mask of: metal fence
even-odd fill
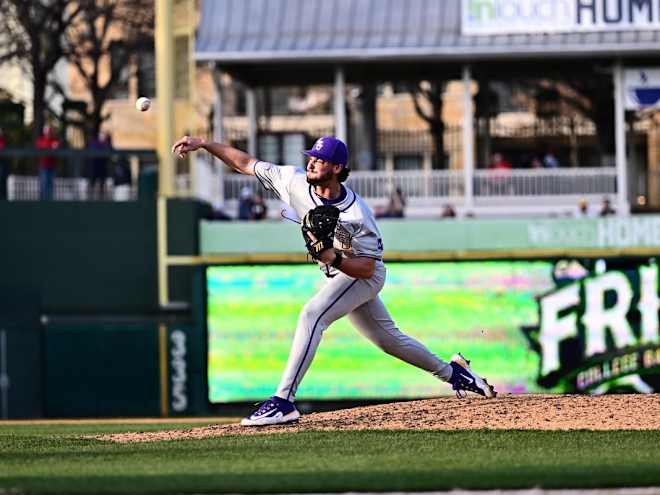
[[[592,168],[575,168],[524,170],[475,170],[473,177],[473,192],[476,199],[489,197],[510,198],[528,197],[532,200],[536,197],[552,197],[588,195],[606,195],[616,193],[616,170],[612,167],[596,167]],[[462,170],[421,170],[417,171],[352,171],[346,184],[367,200],[379,200],[388,198],[397,187],[406,198],[455,200],[462,200],[465,193],[465,177]],[[226,200],[238,200],[244,188],[253,192],[261,189],[260,185],[254,177],[228,173],[224,178],[224,192]],[[269,190],[263,194],[267,200],[276,198]]]
[[[352,171],[347,183],[350,187],[363,197],[376,199],[388,198],[394,190],[399,189],[406,198],[458,198],[464,195],[464,180],[462,171],[446,170],[423,171],[415,170],[411,171],[377,172],[367,171]]]
[[[528,197],[551,196],[600,195],[612,194],[616,193],[616,171],[614,167],[595,167],[591,168],[546,169],[532,170],[476,170],[474,176],[474,197]]]
[[[121,149],[117,150],[67,149],[46,150],[29,148],[7,148],[0,151],[0,197],[4,197],[6,185],[6,199],[16,201],[40,200],[41,196],[39,178],[37,174],[39,169],[38,160],[43,157],[52,157],[55,161],[54,169],[56,174],[53,184],[51,199],[61,201],[83,201],[97,199],[122,201],[137,199],[137,181],[141,173],[149,167],[154,168],[158,162],[156,151],[148,149]],[[97,168],[99,160],[105,163],[103,169]],[[96,177],[96,187],[91,187],[92,177]],[[103,188],[99,185],[103,180]]]
[[[60,201],[83,201],[93,199],[103,199],[119,201],[126,200],[133,200],[137,198],[137,187],[125,185],[115,187],[112,179],[107,179],[102,190],[100,188],[94,191],[90,188],[90,181],[85,178],[55,178],[53,186],[53,200]],[[39,176],[24,176],[10,175],[7,179],[7,199],[11,201],[31,201],[40,199],[40,189]]]

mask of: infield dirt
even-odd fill
[[[135,442],[194,439],[228,435],[241,435],[318,430],[364,430],[368,429],[409,430],[519,429],[554,430],[586,429],[591,430],[660,430],[660,394],[612,395],[594,396],[572,395],[503,395],[494,399],[472,398],[442,398],[386,404],[303,415],[296,424],[264,427],[242,427],[237,424],[217,425],[162,431],[112,434],[94,437],[103,440],[121,442]]]

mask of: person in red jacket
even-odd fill
[[[507,161],[501,153],[497,152],[492,155],[491,161],[488,167],[489,174],[488,179],[488,192],[492,195],[505,195],[513,193],[512,188],[513,185],[510,179],[510,173],[512,169],[511,163]]]
[[[40,189],[40,198],[43,200],[48,200],[53,198],[53,191],[55,172],[57,161],[55,156],[43,155],[38,158],[39,167]],[[41,150],[48,149],[58,149],[60,146],[60,142],[55,135],[53,128],[47,124],[43,130],[42,135],[37,138],[36,144],[36,148]]]

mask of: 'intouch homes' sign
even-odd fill
[[[660,0],[462,0],[462,34],[467,35],[477,35],[527,33],[577,32],[623,30],[637,30],[660,29]]]

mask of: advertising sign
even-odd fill
[[[648,392],[660,392],[660,353],[658,275],[658,263],[652,259],[647,262],[608,262],[601,260],[588,270],[578,260],[566,261],[554,271],[555,288],[538,296],[538,325],[524,327],[523,331],[540,358],[538,385],[549,388],[557,387],[564,392],[581,393],[601,393],[613,390]]]
[[[656,0],[462,0],[462,35],[478,35],[530,33],[578,32],[660,29],[660,11]]]
[[[388,259],[390,252],[449,251],[474,251],[523,250],[532,255],[536,250],[559,249],[651,249],[660,248],[660,215],[646,215],[613,216],[593,218],[503,219],[472,219],[468,222],[450,222],[435,220],[419,220],[411,219],[404,222],[382,222],[380,226]],[[274,222],[256,224],[247,222],[201,222],[202,254],[259,253],[301,253],[298,227],[289,221],[285,224]]]
[[[420,341],[442,359],[449,360],[454,352],[462,352],[484,376],[502,392],[526,392],[543,390],[536,382],[539,358],[529,345],[520,327],[537,321],[536,296],[553,288],[551,262],[521,262],[474,262],[458,263],[442,262],[388,263],[387,283],[380,295],[400,330]],[[286,364],[299,314],[305,304],[327,281],[312,263],[296,265],[219,266],[207,268],[208,388],[210,401],[215,403],[257,401],[274,394]],[[298,391],[298,400],[320,400],[406,398],[428,397],[453,394],[452,389],[432,375],[388,355],[359,333],[345,317],[325,330],[315,358]]]
[[[650,108],[660,108],[660,68],[650,68],[633,68],[625,69],[624,74],[624,80],[625,108],[629,110],[638,110]]]
[[[474,368],[504,393],[545,392],[596,393],[616,391],[637,392],[660,391],[660,358],[658,268],[655,261],[562,260],[558,261],[492,261],[388,263],[388,279],[381,296],[400,329],[423,343],[445,361],[458,350],[473,361]],[[254,265],[214,267],[207,268],[208,386],[210,402],[256,401],[273,394],[285,367],[299,312],[307,300],[325,283],[315,266],[310,265]],[[344,317],[325,330],[317,355],[299,389],[298,398],[315,400],[415,398],[452,394],[452,390],[431,375],[385,354],[366,339]]]
[[[186,411],[189,405],[188,392],[187,350],[187,337],[185,332],[176,328],[169,333],[169,354],[170,376],[170,409],[176,413],[181,413]]]

